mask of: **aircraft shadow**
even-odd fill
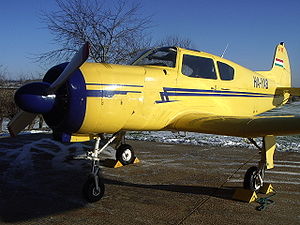
[[[5,222],[11,223],[49,216],[84,207],[87,203],[82,197],[82,184],[86,181],[89,168],[75,164],[80,162],[67,161],[67,157],[81,147],[80,146],[69,144],[64,145],[51,140],[51,135],[45,134],[34,134],[32,135],[22,135],[16,138],[2,138],[0,144],[0,223]]]
[[[161,185],[141,184],[126,182],[119,181],[105,178],[103,183],[114,185],[124,186],[131,187],[147,189],[161,190],[165,191],[181,193],[189,194],[204,195],[228,200],[232,200],[232,195],[233,197],[234,192],[237,187],[220,187],[222,188],[214,187],[196,186],[182,185],[178,185],[170,184],[172,185],[165,184]]]
[[[0,215],[1,221],[11,223],[40,218],[62,213],[76,209],[85,207],[87,203],[82,197],[81,192],[83,183],[86,176],[77,171],[56,171],[54,177],[49,177],[49,182],[54,185],[44,184],[40,184],[46,181],[39,176],[30,177],[35,183],[39,183],[38,187],[32,187],[26,183],[22,188],[20,185],[8,184],[1,185]],[[210,196],[228,200],[231,200],[234,191],[234,187],[222,188],[197,186],[179,185],[160,185],[138,184],[109,179],[104,179],[104,183],[108,185],[114,185],[138,188],[160,190],[181,193]],[[77,179],[71,179],[77,176]]]
[[[29,180],[22,185],[18,183],[17,184],[0,182],[0,221],[12,223],[49,216],[84,207],[87,203],[82,197],[81,191],[83,182],[86,178],[86,175],[83,176],[79,171],[71,171],[65,172],[61,171],[57,171],[49,176],[45,174],[45,176],[48,180],[40,176],[31,176]],[[77,176],[77,179],[71,179]],[[51,175],[55,175],[52,178]]]
[[[34,135],[22,136],[18,138],[7,138],[1,139],[0,148],[0,222],[6,222],[11,223],[29,220],[37,218],[48,217],[52,215],[59,214],[76,209],[85,207],[87,203],[82,197],[82,186],[86,179],[89,168],[79,162],[68,161],[66,157],[75,152],[83,147],[75,144],[63,145],[50,140],[50,135],[39,134],[41,135]],[[107,178],[103,181],[108,185],[115,185],[146,189],[160,190],[172,192],[211,196],[223,199],[230,199],[234,191],[233,187],[221,187],[223,188],[212,187],[166,184],[161,185],[141,184],[120,181]]]

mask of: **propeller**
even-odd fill
[[[45,114],[51,111],[55,103],[56,97],[55,93],[68,79],[87,59],[89,55],[89,44],[90,43],[86,42],[75,55],[62,72],[59,76],[52,84],[45,82],[35,82],[29,83],[21,87],[16,91],[15,96],[15,101],[17,105],[21,110],[10,122],[7,126],[11,136],[16,136],[20,132],[28,125],[32,123],[32,122],[38,114]]]
[[[15,136],[19,133],[36,118],[37,114],[25,112],[25,111],[22,110],[16,114],[13,119],[9,122],[8,127],[9,132],[11,136]]]
[[[48,90],[48,94],[54,93],[59,87],[61,87],[74,71],[80,67],[88,58],[89,54],[89,44],[87,41],[81,48],[75,56],[73,57],[71,61],[60,75],[50,86]]]

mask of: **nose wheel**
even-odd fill
[[[100,147],[101,136],[97,137],[93,151],[90,153],[88,153],[86,158],[92,161],[92,164],[91,173],[84,185],[82,190],[84,198],[89,202],[95,202],[100,200],[103,196],[105,191],[105,187],[100,175],[100,153],[110,144],[116,139],[117,135],[118,134],[114,134],[101,148],[102,149],[98,148]]]
[[[133,163],[135,159],[134,151],[130,145],[126,144],[120,144],[125,135],[125,132],[114,133],[109,139],[105,139],[103,135],[99,134],[99,135],[96,139],[95,145],[93,151],[87,153],[86,159],[91,160],[92,164],[91,173],[84,185],[82,190],[84,198],[89,202],[95,202],[100,200],[103,196],[105,191],[105,187],[100,174],[101,167],[100,166],[100,154],[105,148],[114,143],[116,143],[116,146],[120,146],[116,150],[116,159],[120,161],[123,165],[127,165]],[[101,139],[105,144],[100,147]]]
[[[83,195],[88,202],[95,202],[100,200],[103,196],[105,191],[105,187],[99,175],[95,176],[91,175],[87,180],[84,185],[83,188]]]

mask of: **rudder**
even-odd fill
[[[283,42],[282,42],[276,47],[273,61],[272,68],[270,72],[271,77],[272,76],[276,83],[278,87],[291,87],[291,72],[289,59],[287,51]]]

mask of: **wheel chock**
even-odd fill
[[[259,192],[263,194],[265,194],[274,193],[275,191],[275,190],[271,184],[267,183],[265,183],[261,188]]]
[[[120,161],[112,159],[105,159],[103,163],[103,166],[111,168],[118,168],[123,166],[123,165]]]
[[[237,188],[232,198],[236,200],[237,200],[250,203],[256,201],[258,198],[257,193],[256,195],[255,191],[247,190],[249,189]]]
[[[133,163],[133,164],[140,163],[140,161],[136,156]]]
[[[103,163],[103,166],[111,168],[117,168],[125,166],[120,162],[120,161],[112,159],[105,159]],[[134,162],[131,164],[135,164],[140,162],[140,160],[136,157],[135,156]]]

